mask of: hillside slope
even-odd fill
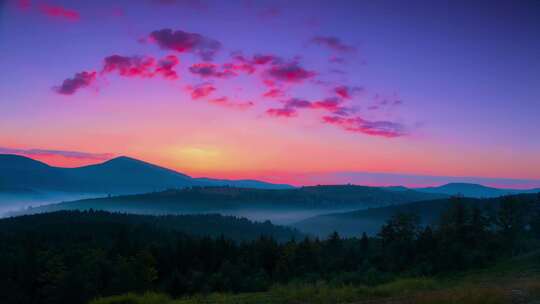
[[[372,207],[377,207],[447,197],[443,195],[423,193],[410,190],[398,192],[371,187],[344,185],[346,186],[317,186],[278,190],[224,187],[198,187],[135,195],[121,196],[82,200],[62,203],[30,209],[26,212],[34,213],[60,210],[91,209],[152,214],[200,212],[224,212],[238,210],[266,210],[270,212],[282,212],[305,210],[325,210],[329,212],[337,210],[351,210]]]
[[[326,236],[335,231],[345,236],[359,236],[364,232],[373,235],[377,233],[382,225],[393,215],[399,213],[413,213],[419,215],[423,224],[433,224],[437,222],[441,214],[450,207],[453,203],[452,199],[440,199],[434,200],[415,202],[405,204],[360,210],[349,212],[326,214],[314,217],[292,224],[292,226],[306,233],[322,236]],[[501,198],[480,199],[470,198],[462,198],[461,200],[464,204],[482,209],[486,209],[495,208],[500,202]],[[524,200],[534,200],[539,194],[521,194],[517,196]]]

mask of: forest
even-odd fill
[[[365,234],[343,239],[337,232],[321,239],[267,223],[254,223],[244,219],[214,215],[180,216],[159,217],[110,213],[102,211],[65,211],[16,217],[0,220],[0,267],[2,303],[85,303],[98,297],[129,293],[159,292],[174,297],[215,292],[240,293],[265,291],[279,284],[325,282],[334,286],[356,285],[373,286],[394,280],[399,277],[421,277],[455,273],[488,266],[498,261],[536,251],[540,246],[540,196],[506,196],[496,208],[485,210],[467,205],[461,197],[452,198],[452,205],[441,214],[438,223],[433,225],[422,225],[418,214],[399,212],[390,217],[375,236],[370,237]]]

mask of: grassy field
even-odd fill
[[[341,286],[330,286],[324,283],[310,284],[293,284],[282,286],[276,286],[267,292],[238,294],[213,294],[174,299],[162,294],[148,293],[143,295],[129,294],[97,299],[89,304],[278,304],[282,303],[305,304],[368,303],[375,304],[467,304],[540,303],[540,253],[509,260],[484,270],[458,274],[449,277],[421,278],[403,278],[373,287],[345,285]]]

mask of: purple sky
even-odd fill
[[[30,149],[133,156],[197,176],[244,177],[300,183],[317,182],[310,179],[296,179],[306,174],[327,174],[325,181],[339,172],[375,172],[540,180],[540,1],[247,1],[163,0],[117,1],[6,0],[0,4],[0,147],[17,151]],[[97,161],[95,157],[71,159],[68,153],[41,159],[57,165],[73,166]],[[350,182],[363,182],[349,174]]]

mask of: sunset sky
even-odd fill
[[[314,1],[100,0],[92,1],[32,0],[26,1],[0,0],[0,152],[25,155],[59,166],[71,167],[101,162],[123,154],[196,176],[231,178],[252,178],[297,184],[338,183],[394,184],[384,174],[370,180],[358,172],[438,176],[460,176],[516,179],[520,181],[491,180],[493,185],[540,186],[540,1]],[[420,185],[435,183],[437,179],[403,179],[403,184]]]

